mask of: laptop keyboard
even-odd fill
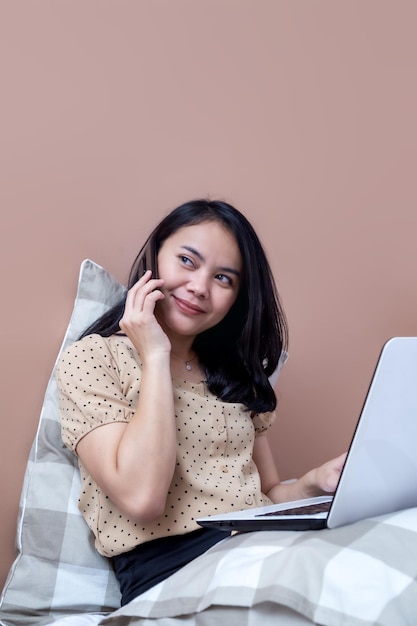
[[[256,517],[270,516],[301,515],[310,515],[323,512],[328,512],[331,505],[331,501],[325,501],[327,502],[318,503],[280,510],[272,511],[258,515]]]

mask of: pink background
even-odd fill
[[[0,475],[2,511],[0,557],[2,583],[14,556],[14,540],[19,496],[29,447],[35,434],[46,384],[71,313],[80,262],[87,257],[103,265],[122,281],[144,236],[166,212],[184,200],[207,195],[233,202],[251,219],[266,247],[290,322],[290,357],[278,385],[279,418],[270,435],[282,479],[294,476],[347,448],[382,343],[392,335],[417,335],[416,225],[417,4],[412,0],[291,1],[271,0],[55,0],[0,0],[0,165],[2,328]]]

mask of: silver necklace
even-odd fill
[[[176,355],[172,352],[171,351],[171,355],[178,360],[184,363],[185,364],[185,368],[187,371],[191,371],[192,369],[192,367],[191,362],[196,358],[196,354],[194,354],[194,355],[191,359],[187,360],[182,359]]]

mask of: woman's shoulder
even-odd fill
[[[69,354],[79,354],[91,351],[94,351],[110,349],[111,342],[109,341],[110,337],[104,337],[98,334],[93,333],[93,334],[86,335],[81,338],[76,340],[68,345],[63,351],[62,355]]]
[[[120,355],[124,356],[129,355],[130,358],[135,357],[138,362],[139,357],[128,338],[124,335],[113,335],[106,337],[94,333],[85,336],[77,340],[66,347],[61,356],[60,362],[65,361],[69,358],[79,357],[88,358],[111,358],[119,361]]]

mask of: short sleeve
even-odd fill
[[[255,429],[255,437],[266,434],[267,431],[276,419],[276,415],[275,410],[271,412],[255,414],[253,418],[253,422]]]
[[[133,357],[131,352],[123,342],[116,343],[109,338],[104,338],[98,335],[91,335],[74,343],[62,353],[57,366],[57,380],[61,433],[64,444],[74,452],[81,438],[97,427],[108,423],[129,421],[134,411],[139,391],[141,366]]]

